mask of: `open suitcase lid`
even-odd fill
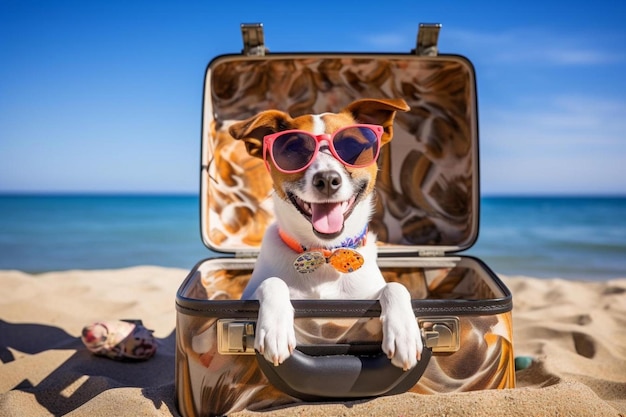
[[[395,119],[393,140],[382,148],[378,161],[380,170],[376,183],[377,207],[369,228],[379,236],[379,254],[410,253],[420,256],[437,256],[470,248],[478,236],[479,204],[477,101],[474,69],[470,61],[462,56],[437,54],[437,42],[440,25],[420,25],[415,49],[407,54],[354,53],[271,53],[265,48],[262,24],[242,25],[244,48],[241,54],[221,55],[212,60],[205,73],[201,159],[201,233],[204,244],[214,251],[235,253],[240,256],[253,256],[258,252],[265,229],[274,220],[270,178],[263,161],[247,154],[243,141],[235,140],[228,134],[228,127],[234,122],[246,119],[263,110],[276,109],[288,112],[292,116],[311,113],[336,112],[354,100],[362,98],[403,98],[411,108],[409,112],[398,112]]]

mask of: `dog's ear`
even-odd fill
[[[232,124],[229,128],[229,132],[232,137],[239,140],[244,140],[247,152],[253,157],[263,158],[263,140],[264,136],[274,133],[280,130],[285,130],[285,126],[288,126],[291,119],[289,115],[281,111],[273,110],[267,110],[259,113],[251,118]]]
[[[397,111],[407,111],[411,109],[403,99],[368,99],[356,100],[342,110],[351,114],[355,121],[359,123],[372,124],[383,126],[384,132],[381,141],[384,144],[390,141],[393,135],[393,122]]]

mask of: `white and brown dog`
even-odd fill
[[[400,283],[386,283],[377,265],[376,238],[366,229],[373,211],[374,186],[377,174],[376,160],[380,147],[392,139],[393,122],[396,112],[410,109],[402,99],[362,99],[352,103],[339,112],[292,117],[281,111],[269,110],[232,125],[228,131],[234,138],[244,140],[250,154],[264,159],[273,181],[276,222],[267,229],[263,239],[259,256],[251,278],[242,295],[242,299],[258,299],[260,303],[254,347],[269,361],[277,366],[291,355],[296,345],[294,326],[294,310],[289,299],[379,299],[382,307],[381,317],[383,334],[382,349],[394,365],[406,370],[415,366],[422,352],[422,341],[408,290]]]

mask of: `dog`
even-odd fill
[[[353,102],[337,113],[308,114],[295,117],[279,110],[268,110],[230,126],[229,133],[233,138],[244,141],[248,154],[264,159],[272,179],[275,220],[265,232],[257,261],[250,279],[242,295],[242,299],[256,299],[260,302],[254,346],[267,360],[277,366],[291,355],[296,345],[292,299],[380,299],[383,336],[382,349],[394,365],[406,371],[415,366],[421,355],[423,344],[408,290],[401,283],[386,283],[377,264],[376,236],[366,228],[374,210],[374,187],[378,169],[376,161],[380,148],[392,139],[394,119],[397,111],[408,111],[409,107],[403,99],[362,99]]]

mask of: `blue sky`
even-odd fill
[[[414,45],[419,22],[437,22],[443,25],[439,40],[440,52],[466,55],[477,67],[482,194],[626,194],[626,1],[515,2],[467,1],[451,2],[396,1],[381,3],[344,2],[242,1],[234,2],[192,1],[52,1],[0,0],[0,192],[165,192],[198,193],[201,105],[204,71],[213,56],[241,51],[240,22],[263,22],[266,42],[271,51],[408,52]]]

